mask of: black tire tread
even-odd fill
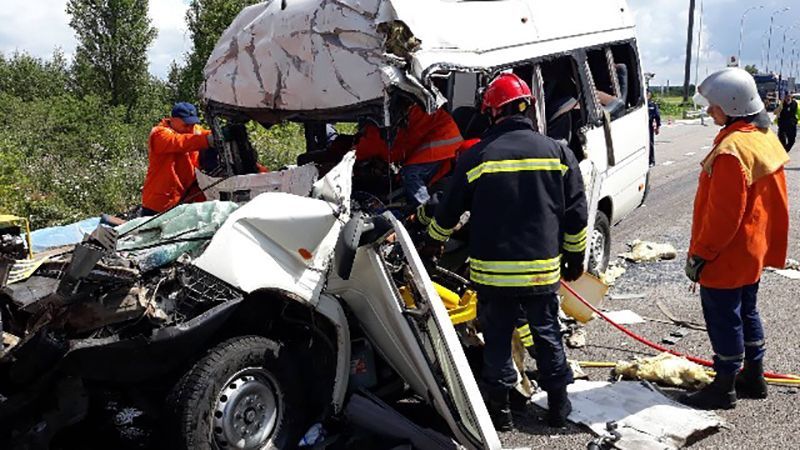
[[[204,412],[212,413],[209,395],[216,395],[225,379],[219,376],[220,372],[234,372],[259,361],[254,361],[259,355],[265,355],[261,365],[272,373],[281,385],[284,397],[282,401],[290,405],[285,409],[302,407],[301,391],[296,376],[291,370],[293,366],[281,352],[284,347],[280,343],[261,336],[240,336],[224,341],[208,351],[177,383],[167,399],[167,411],[171,417],[169,423],[175,445],[170,448],[211,450],[217,447],[207,437],[210,433],[210,428],[206,431]],[[298,417],[285,413],[277,427],[275,437],[275,448],[281,448],[294,439],[299,439],[298,434],[302,432]]]
[[[611,228],[610,221],[605,212],[598,210],[595,219],[594,229],[598,228],[598,224],[606,230],[606,244],[602,258],[602,270],[601,272],[606,270],[610,262],[611,236]],[[600,273],[592,273],[593,275],[600,276]]]

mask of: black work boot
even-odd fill
[[[762,359],[757,361],[745,361],[743,370],[736,375],[735,387],[736,393],[739,398],[757,399],[767,399],[768,387],[764,376],[763,363]]]
[[[547,418],[547,422],[550,427],[558,428],[562,428],[566,427],[567,421],[567,417],[572,411],[572,406],[567,394],[567,389],[565,385],[563,388],[547,391],[548,409]]]
[[[486,389],[486,405],[494,426],[497,431],[509,431],[513,429],[513,421],[510,404],[509,395],[509,389],[504,387],[492,387]]]
[[[717,373],[712,383],[695,393],[682,395],[679,399],[680,402],[688,406],[698,409],[708,410],[725,409],[731,409],[735,407],[736,401],[736,392],[734,388],[735,374],[729,374]]]
[[[530,400],[530,398],[523,394],[518,388],[514,388],[509,391],[509,397],[510,407],[512,414],[517,415],[525,415],[527,411],[527,406]]]

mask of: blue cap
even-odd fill
[[[193,125],[200,123],[196,107],[190,103],[186,102],[180,102],[175,104],[172,110],[172,117],[176,117],[181,119],[187,124]]]

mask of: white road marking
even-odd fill
[[[707,150],[711,148],[711,146],[709,145],[704,145],[706,146],[702,146],[701,149],[702,150]]]
[[[663,163],[662,162],[662,166],[667,166],[671,165],[675,163],[675,161],[670,160],[668,161],[667,161]]]
[[[684,155],[686,156],[692,156],[696,154],[696,152],[689,152]]]

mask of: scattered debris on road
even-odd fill
[[[619,361],[613,371],[616,376],[620,375],[628,379],[636,379],[654,382],[664,385],[692,389],[699,389],[712,381],[705,368],[684,358],[678,357],[668,353],[663,353],[657,356],[645,358],[637,358],[632,361]]]
[[[587,338],[586,331],[584,327],[575,327],[566,337],[566,342],[568,347],[575,349],[576,348],[582,348],[586,346]]]
[[[605,272],[601,274],[600,278],[605,284],[609,286],[613,286],[617,279],[624,275],[626,271],[625,262],[621,260],[616,260],[610,264]]]
[[[687,330],[682,328],[678,328],[670,333],[661,340],[663,344],[671,345],[675,345],[687,335]]]
[[[705,325],[700,323],[684,320],[678,318],[666,307],[662,301],[656,299],[656,306],[665,317],[672,323],[681,327],[695,330],[700,331],[706,331]]]
[[[639,315],[633,311],[629,310],[620,310],[616,311],[612,311],[606,312],[606,315],[615,322],[621,325],[627,325],[644,323],[647,321]]]
[[[573,410],[569,417],[570,421],[587,426],[596,434],[602,436],[609,436],[608,422],[616,423],[615,431],[619,434],[619,439],[614,442],[614,447],[623,450],[646,449],[678,449],[700,436],[716,431],[725,425],[722,419],[714,413],[690,409],[671,400],[650,383],[642,382],[624,381],[615,383],[603,382],[577,381],[569,387],[569,396],[573,406]],[[547,402],[545,393],[540,393],[534,396],[534,404],[546,409]]]
[[[783,269],[773,268],[766,268],[765,270],[773,272],[779,275],[789,279],[796,280],[800,280],[800,261],[790,258],[788,258]]]
[[[613,301],[626,300],[637,300],[646,298],[646,294],[630,293],[624,293],[620,294],[609,295],[609,299]]]
[[[642,241],[637,239],[628,244],[630,251],[620,254],[619,256],[631,262],[653,262],[663,260],[671,260],[677,258],[677,250],[670,244],[662,244],[646,241]]]

